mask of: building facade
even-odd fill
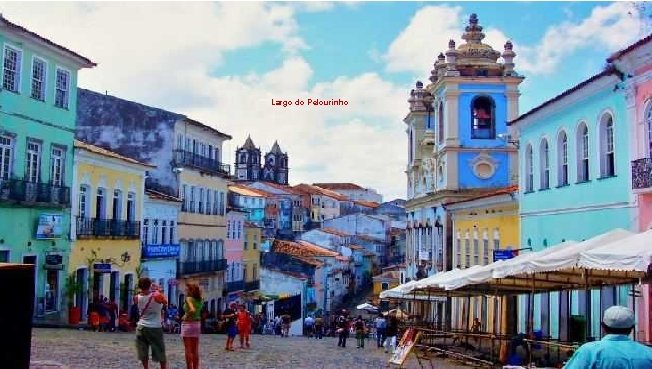
[[[248,292],[258,291],[260,288],[260,258],[262,237],[261,226],[251,222],[245,221],[244,228],[245,238],[243,256],[243,272],[245,283],[245,291]]]
[[[237,301],[244,290],[245,284],[243,265],[243,254],[246,235],[244,227],[246,218],[246,213],[242,211],[230,209],[227,213],[227,236],[226,241],[225,256],[228,263],[225,288],[227,299],[226,304]]]
[[[151,190],[145,190],[145,198],[141,237],[142,252],[141,257],[142,276],[149,277],[164,288],[167,298],[171,303],[176,304],[178,294],[176,274],[177,270],[177,261],[180,255],[180,246],[178,238],[178,220],[181,207],[181,199]]]
[[[137,277],[140,273],[141,255],[141,245],[140,238],[143,213],[145,173],[153,167],[102,148],[81,142],[76,140],[75,144],[73,194],[72,223],[70,232],[73,243],[68,271],[82,287],[81,292],[75,295],[75,305],[81,309],[82,319],[86,318],[88,303],[106,297],[115,301],[121,310],[127,311],[136,290]]]
[[[0,122],[0,220],[0,262],[35,264],[34,316],[57,320],[65,310],[64,290],[70,250],[70,239],[67,231],[70,227],[71,189],[73,178],[73,151],[77,82],[78,70],[95,66],[89,59],[32,32],[0,16],[0,40],[3,50],[2,88],[0,95],[2,118]]]
[[[581,241],[617,228],[630,229],[635,224],[633,195],[631,190],[630,145],[630,131],[625,98],[622,87],[623,74],[611,65],[599,73],[515,119],[510,125],[518,137],[521,172],[519,195],[521,226],[521,244],[536,251],[568,240]],[[568,333],[565,316],[547,316],[547,311],[566,311],[570,305],[572,315],[583,315],[592,337],[600,337],[600,312],[613,303],[625,303],[616,291],[593,291],[587,298],[583,291],[569,294],[565,292],[536,295],[533,302],[521,298],[519,331],[534,329],[556,338],[565,339]],[[527,327],[524,315],[529,305],[534,309],[533,327]]]
[[[313,183],[314,186],[333,191],[343,195],[353,201],[360,201],[382,203],[382,196],[376,190],[369,188],[365,188],[353,183]]]
[[[523,78],[514,71],[513,59],[515,55],[511,42],[506,43],[502,53],[483,43],[485,35],[476,15],[472,14],[462,36],[466,42],[458,47],[451,39],[447,52],[439,54],[430,77],[431,83],[425,87],[419,81],[409,95],[410,111],[404,120],[407,126],[408,146],[407,186],[408,198],[406,208],[408,219],[406,261],[407,278],[416,278],[418,270],[429,275],[452,268],[453,227],[451,219],[442,205],[474,196],[495,188],[505,187],[515,182],[517,175],[517,150],[503,139],[507,132],[506,121],[518,117],[518,87]],[[500,56],[504,62],[497,62]]]

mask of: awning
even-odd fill
[[[626,271],[647,272],[649,266],[652,261],[652,229],[648,231],[631,236],[581,253],[578,263],[579,267],[590,269],[613,271]]]

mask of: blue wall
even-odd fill
[[[493,152],[488,155],[498,163],[495,172],[492,177],[485,179],[480,178],[475,175],[471,166],[469,163],[480,154],[480,151],[475,151],[473,152],[460,152],[458,155],[458,181],[460,189],[475,188],[509,187],[509,167],[510,169],[508,154],[505,152]]]

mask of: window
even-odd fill
[[[34,58],[32,64],[32,76],[31,97],[37,100],[44,101],[45,99],[45,94],[46,72],[47,70],[45,61],[39,58]]]
[[[475,237],[473,241],[474,261],[474,265],[479,265],[479,252],[480,254],[479,247],[479,240],[476,238]]]
[[[168,234],[167,229],[168,231],[167,225],[167,221],[165,220],[163,220],[161,224],[161,244],[167,244],[171,243],[168,239]]]
[[[183,135],[179,134],[177,136],[177,140],[176,149],[179,150],[183,150],[184,146],[183,148],[184,143],[184,139]]]
[[[50,181],[53,186],[59,186],[59,187],[63,185],[63,169],[65,161],[64,156],[65,151],[63,148],[54,146],[56,147],[52,147],[51,156],[51,168]]]
[[[22,57],[22,52],[10,46],[5,46],[4,52],[3,77],[3,88],[10,91],[18,93],[20,88],[20,80]]]
[[[7,250],[0,250],[0,263],[8,263],[9,261],[9,251]]]
[[[232,224],[230,220],[228,220],[227,223],[227,239],[231,239],[232,238],[231,233],[231,224]]]
[[[558,155],[558,186],[563,186],[568,185],[568,141],[566,133],[563,131],[559,132],[557,149]]]
[[[494,112],[495,106],[493,99],[487,96],[478,96],[472,100],[471,105],[472,125],[471,138],[476,139],[495,139],[495,116]]]
[[[56,83],[55,106],[57,107],[67,109],[69,102],[70,77],[70,73],[65,70],[57,68],[56,73]]]
[[[199,191],[198,208],[198,212],[201,214],[205,213],[204,212],[204,206],[203,208],[204,202],[204,189],[200,187]]]
[[[105,191],[102,187],[97,189],[96,199],[95,216],[99,219],[106,219],[106,214],[105,213],[106,209],[105,200]]]
[[[242,271],[242,275],[244,280],[247,280],[247,265],[244,265]]]
[[[12,153],[13,149],[12,144],[12,139],[7,136],[0,136],[0,180],[8,180],[11,176]]]
[[[120,220],[121,218],[121,205],[122,195],[120,190],[114,190],[113,201],[112,215],[112,219],[116,220]]]
[[[211,214],[213,209],[212,206],[212,191],[209,189],[207,189],[206,192],[206,203],[205,214],[209,215]]]
[[[213,208],[213,215],[218,215],[219,213],[219,196],[218,191],[216,191],[212,194],[214,195]]]
[[[465,266],[467,266],[467,268],[470,264],[470,240],[468,235],[467,233],[465,240]]]
[[[135,212],[135,193],[131,192],[128,193],[127,206],[127,221],[135,221],[136,217]]]
[[[258,268],[257,264],[254,264],[252,267],[252,278],[254,281],[258,279]]]
[[[540,189],[549,189],[549,175],[550,171],[549,164],[549,147],[548,142],[545,138],[541,141],[540,148]]]
[[[88,215],[88,187],[84,185],[80,186],[79,199],[79,206],[78,210],[80,219],[81,218],[86,218]]]
[[[600,123],[600,149],[601,171],[601,177],[610,177],[615,176],[615,160],[613,122],[613,117],[609,114],[604,114]]]
[[[169,232],[169,240],[170,244],[175,244],[177,243],[175,237],[176,237],[175,222],[176,221],[170,221]]]
[[[588,129],[585,123],[581,123],[578,129],[577,134],[577,157],[578,173],[577,182],[585,182],[590,179],[589,172],[589,140]]]
[[[438,143],[443,145],[444,141],[444,106],[442,102],[439,103],[438,112]]]
[[[148,244],[149,244],[149,219],[144,219],[143,222],[143,233],[142,237],[143,243]]]
[[[483,265],[488,265],[489,263],[489,240],[485,238],[483,241]]]
[[[28,141],[27,146],[26,174],[26,179],[28,182],[35,183],[40,181],[40,176],[41,144],[37,142],[33,141]]]
[[[500,249],[500,240],[497,238],[495,238],[493,244],[494,242],[494,250],[496,250]]]
[[[382,282],[381,285],[381,290],[388,290],[389,288],[389,284],[386,282]]]
[[[245,238],[244,244],[244,248],[242,249],[247,250],[248,248],[248,242]]]
[[[158,219],[154,219],[153,221],[152,234],[152,244],[158,244],[159,242],[159,223]]]
[[[219,195],[219,215],[222,215],[222,217],[225,213],[224,192],[220,192]]]
[[[190,197],[189,208],[189,212],[194,213],[195,211],[195,188],[194,186],[190,186]]]
[[[525,155],[525,192],[533,192],[533,156],[532,147],[529,143],[526,148]]]

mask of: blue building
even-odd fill
[[[521,244],[531,247],[536,251],[569,240],[581,241],[616,228],[622,228],[636,231],[634,203],[631,187],[629,144],[629,128],[626,100],[622,88],[624,76],[614,67],[610,66],[604,70],[522,115],[509,123],[518,140],[521,167],[520,194]],[[568,328],[573,320],[587,320],[590,336],[599,336],[601,311],[614,303],[627,304],[627,289],[595,291],[587,298],[583,293],[557,293],[537,295],[531,303],[527,298],[521,298],[519,313],[519,331],[540,330],[546,335],[568,341]],[[534,309],[533,327],[529,327],[525,318],[529,307]],[[565,312],[569,307],[575,318],[569,319]],[[585,314],[588,305],[592,314]]]

